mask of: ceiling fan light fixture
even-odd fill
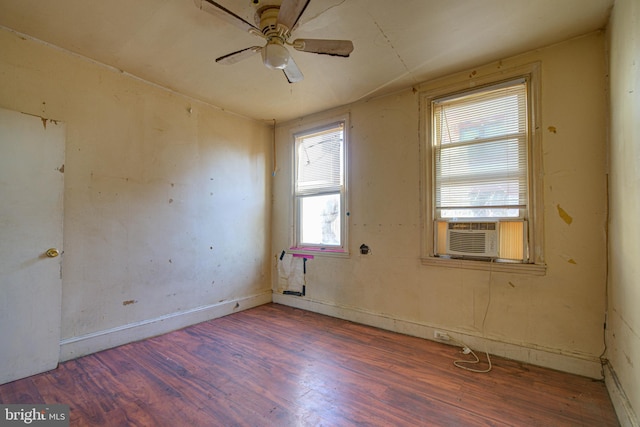
[[[278,40],[272,40],[267,43],[262,50],[262,54],[263,62],[265,66],[271,69],[284,69],[288,65],[290,58],[289,52],[283,44],[283,43]]]

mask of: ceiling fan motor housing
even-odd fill
[[[266,38],[275,37],[281,37],[285,42],[290,35],[290,29],[283,25],[278,23],[278,16],[280,9],[276,6],[266,6],[259,9],[256,14],[256,23]]]

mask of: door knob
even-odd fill
[[[59,251],[55,248],[51,248],[46,251],[46,256],[49,257],[53,258],[58,256],[59,255]]]

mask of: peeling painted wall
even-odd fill
[[[606,123],[607,119],[605,37],[601,32],[589,35],[462,73],[466,78],[473,79],[507,68],[540,61],[542,69],[542,144],[544,171],[544,249],[548,268],[545,276],[459,269],[422,265],[420,259],[421,240],[420,185],[419,95],[411,90],[354,104],[335,112],[330,111],[283,125],[277,131],[278,163],[280,169],[274,181],[273,241],[272,256],[289,247],[292,215],[289,201],[291,174],[290,131],[306,121],[316,121],[347,110],[350,114],[350,177],[349,258],[318,256],[308,264],[306,296],[281,299],[287,303],[351,318],[380,319],[370,323],[386,325],[393,329],[434,328],[484,339],[490,349],[506,356],[575,372],[578,362],[589,362],[588,375],[600,376],[599,356],[603,351],[606,269]],[[361,256],[357,249],[364,242],[372,249],[370,254]],[[438,82],[444,86],[453,81],[455,76],[448,76]],[[540,352],[532,358],[533,350]]]
[[[612,116],[610,130],[610,211],[609,296],[607,345],[607,356],[630,403],[637,422],[640,418],[640,201],[640,2],[633,0],[617,0],[614,8],[609,27],[610,47],[611,111]]]
[[[268,179],[272,132],[265,124],[233,115],[134,78],[118,71],[5,31],[0,31],[0,105],[5,108],[62,120],[68,124],[65,165],[65,198],[62,337],[63,341],[137,324],[231,301],[234,308],[237,300],[263,293],[270,301],[269,223],[270,183]]]

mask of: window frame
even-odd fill
[[[540,128],[541,107],[540,84],[540,63],[532,63],[494,73],[486,74],[474,72],[471,79],[469,73],[461,73],[445,83],[441,80],[426,84],[419,91],[420,100],[421,170],[422,223],[423,227],[421,250],[421,260],[423,265],[436,265],[448,267],[524,273],[539,275],[547,274],[543,250],[543,217],[544,207],[542,194],[543,182],[542,154]],[[433,133],[433,122],[432,101],[448,97],[452,97],[497,86],[520,78],[527,79],[527,116],[528,123],[527,166],[529,179],[528,188],[528,213],[525,219],[528,224],[528,235],[529,261],[524,263],[504,262],[500,260],[485,261],[481,260],[440,257],[436,255],[436,236],[435,191],[434,184],[435,178],[434,151],[432,143]]]
[[[291,194],[293,223],[290,252],[297,254],[343,256],[349,256],[348,246],[348,224],[349,214],[348,201],[349,163],[348,159],[349,153],[349,114],[339,116],[298,127],[290,132],[292,144],[292,153]],[[342,152],[343,181],[339,191],[341,207],[340,228],[340,245],[301,245],[301,199],[308,196],[328,194],[337,194],[334,190],[305,191],[301,194],[297,194],[298,154],[299,138],[335,128],[341,125],[343,126]]]

